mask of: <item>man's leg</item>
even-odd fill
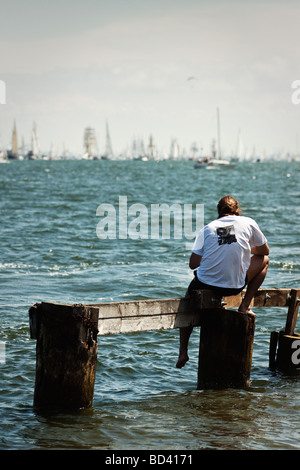
[[[179,354],[178,359],[176,365],[177,368],[182,368],[186,363],[189,359],[188,354],[188,345],[190,336],[193,330],[192,326],[188,327],[183,327],[179,329],[179,336],[180,340],[179,349]],[[193,279],[190,284],[186,292],[185,297],[186,298],[190,298],[190,290],[193,289],[194,283],[195,285],[195,280]]]
[[[186,327],[180,328],[180,343],[178,360],[176,364],[177,369],[178,368],[182,368],[186,363],[189,359],[188,354],[188,345],[190,336],[193,330],[192,326],[189,327]]]
[[[251,313],[250,304],[255,294],[263,282],[266,276],[269,262],[268,256],[260,255],[252,255],[251,262],[249,268],[247,272],[248,282],[246,293],[241,304],[239,308],[239,312],[246,313]]]

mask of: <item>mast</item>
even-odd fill
[[[7,153],[8,158],[13,159],[17,159],[18,157],[18,144],[17,133],[16,124],[14,120],[12,135],[11,149],[8,150]]]
[[[13,156],[17,156],[18,154],[18,144],[17,133],[16,124],[14,120],[14,124],[12,138],[12,152]]]
[[[216,158],[216,142],[214,138],[212,141],[211,150],[211,152],[212,158]]]
[[[154,156],[155,145],[154,144],[152,135],[150,135],[148,148],[149,154],[149,158],[153,158]]]
[[[110,135],[109,130],[108,123],[106,120],[106,144],[105,155],[106,157],[110,157],[113,156],[113,152],[112,147]]]
[[[196,142],[193,142],[191,146],[192,158],[193,159],[197,158],[196,157],[196,155],[198,151],[199,150]]]
[[[241,142],[240,138],[241,134],[241,130],[239,128],[238,133],[236,148],[235,157],[238,157],[240,153]]]
[[[217,128],[218,144],[218,158],[221,158],[221,147],[220,130],[220,117],[219,108],[217,108]]]
[[[38,136],[37,132],[36,123],[34,122],[33,121],[32,139],[32,148],[33,156],[40,158],[40,149]]]

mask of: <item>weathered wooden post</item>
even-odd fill
[[[34,406],[41,408],[52,408],[75,409],[91,407],[93,399],[97,357],[98,309],[81,305],[66,305],[42,303],[31,307],[29,311],[31,332],[31,337],[37,339],[36,354],[36,374],[34,398]]]
[[[299,359],[300,355],[299,351],[300,347],[300,335],[294,332],[295,327],[298,314],[300,299],[300,290],[292,289],[289,300],[289,306],[286,323],[285,330],[278,333],[274,332],[271,333],[269,357],[269,365],[271,369],[277,368],[285,372],[295,372],[300,370],[300,361]],[[276,346],[277,348],[277,356],[276,353]]]
[[[203,317],[201,325],[199,355],[198,382],[198,389],[206,389],[243,388],[249,386],[252,358],[255,324],[255,316],[251,314],[244,314],[236,311],[219,308],[206,311]]]

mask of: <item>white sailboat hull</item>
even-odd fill
[[[204,168],[208,169],[212,168],[229,167],[234,167],[236,163],[235,161],[220,159],[212,159],[208,161],[196,162],[195,161],[194,168]]]

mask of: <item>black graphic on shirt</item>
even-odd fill
[[[231,244],[232,243],[237,242],[237,240],[235,236],[234,225],[230,225],[230,226],[221,227],[216,229],[217,230],[218,242],[219,245],[227,244]]]

